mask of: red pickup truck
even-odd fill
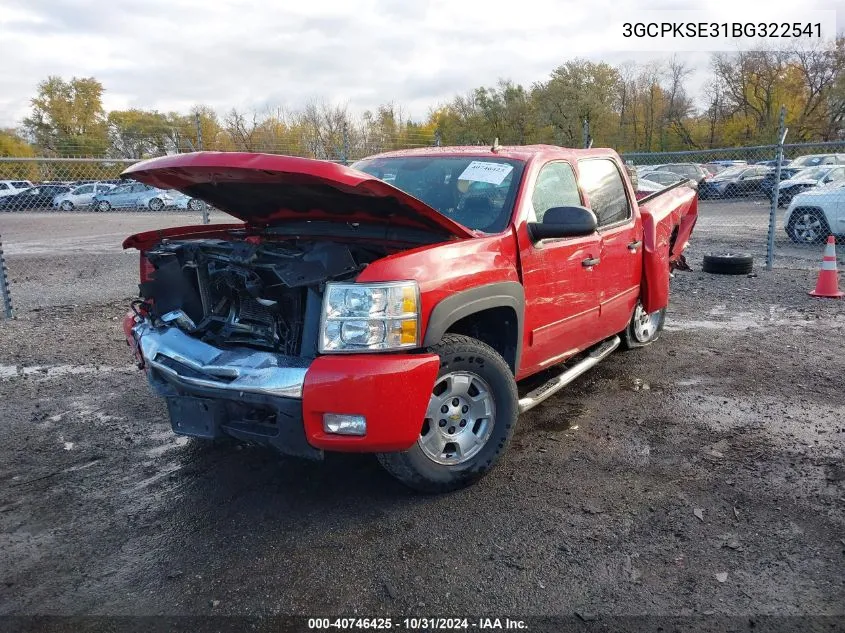
[[[130,236],[123,246],[140,250],[140,296],[124,321],[125,336],[155,392],[165,398],[174,432],[206,439],[227,436],[271,446],[284,453],[321,459],[324,451],[374,452],[387,470],[411,488],[432,492],[452,490],[472,483],[491,469],[506,449],[520,412],[537,405],[619,347],[642,347],[657,339],[665,318],[671,269],[680,263],[697,216],[696,192],[676,186],[639,200],[618,154],[608,149],[573,150],[550,146],[494,147],[429,148],[380,154],[350,166],[278,155],[203,152],[158,158],[132,165],[123,175],[163,189],[176,189],[230,214],[242,222],[163,229]],[[551,378],[520,396],[518,381],[541,372]]]

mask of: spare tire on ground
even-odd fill
[[[721,254],[712,254],[704,255],[702,271],[715,274],[738,275],[751,273],[753,268],[753,256],[749,254],[735,254],[731,253]]]

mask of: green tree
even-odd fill
[[[111,154],[115,157],[121,158],[138,159],[165,154],[168,148],[168,142],[170,135],[170,126],[166,115],[155,111],[147,111],[136,109],[131,109],[124,111],[111,111],[107,116],[108,128],[108,135],[111,147]]]
[[[72,78],[69,82],[55,75],[39,83],[37,95],[31,101],[32,111],[30,116],[24,119],[23,126],[35,144],[42,152],[63,157],[76,156],[103,156],[108,148],[108,139],[105,114],[102,104],[103,85],[94,78]]]
[[[621,78],[618,69],[605,63],[596,63],[580,59],[567,62],[553,71],[548,81],[535,84],[532,91],[541,124],[552,127],[557,144],[579,148],[583,143],[583,122],[588,121],[591,136],[595,139],[597,144],[609,144],[618,126],[618,109]]]
[[[0,129],[0,157],[35,157],[35,152],[30,144],[13,129]],[[32,162],[2,161],[0,165],[0,179],[27,179],[34,180],[38,178],[38,169],[36,164]]]

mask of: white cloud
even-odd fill
[[[274,105],[296,108],[314,97],[348,104],[357,112],[391,100],[404,106],[415,118],[425,117],[428,108],[458,93],[506,77],[525,84],[545,78],[551,70],[568,59],[578,56],[618,63],[667,55],[608,53],[608,30],[618,27],[618,1],[564,2],[557,0],[486,1],[480,0],[312,0],[302,3],[235,0],[110,0],[0,0],[0,126],[16,125],[25,115],[38,82],[49,75],[97,77],[106,87],[106,109],[136,107],[184,111],[196,102],[210,105],[222,113],[229,108]],[[692,84],[699,87],[707,77],[707,55],[690,53],[685,57],[698,68]],[[626,6],[645,9],[679,9],[686,3],[639,0]],[[712,8],[715,15],[730,18],[725,3],[700,0],[696,8]],[[781,2],[760,3],[760,19],[765,19]],[[827,2],[806,2],[807,8],[833,8]]]

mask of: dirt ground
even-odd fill
[[[815,282],[815,270],[780,270],[751,277],[718,277],[697,272],[676,273],[667,327],[660,341],[645,350],[615,354],[557,396],[522,417],[508,454],[493,473],[471,489],[444,496],[415,496],[385,474],[371,456],[330,455],[322,464],[283,458],[261,448],[187,440],[171,434],[163,404],[150,394],[143,376],[132,367],[119,322],[136,282],[102,284],[120,251],[91,262],[93,277],[79,276],[75,288],[93,288],[84,300],[20,311],[17,318],[0,326],[0,614],[267,614],[426,615],[506,613],[528,615],[845,615],[845,392],[843,388],[845,303],[807,297]],[[37,276],[67,276],[62,252],[45,256]],[[696,270],[708,244],[699,240],[689,256]]]

